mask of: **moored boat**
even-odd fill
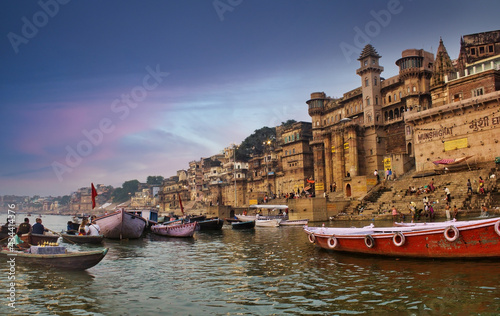
[[[39,245],[47,242],[48,243],[56,243],[58,240],[60,236],[59,235],[49,234],[39,234],[27,233],[29,234],[24,234],[20,236],[21,240],[31,245]]]
[[[255,226],[255,220],[251,220],[253,221],[235,222],[231,223],[232,228],[235,229],[253,229]]]
[[[108,251],[108,247],[102,250],[81,252],[68,252],[64,250],[58,251],[51,251],[51,248],[65,248],[63,247],[37,247],[49,251],[35,251],[36,248],[31,247],[30,252],[18,251],[0,250],[0,256],[7,258],[15,258],[16,264],[23,263],[35,266],[40,266],[52,268],[74,270],[84,270],[92,267],[99,263],[104,258]]]
[[[491,258],[500,257],[500,218],[470,221],[457,221],[449,225],[401,227],[383,227],[377,228],[369,226],[362,228],[305,227],[304,231],[308,234],[309,241],[325,249],[342,252],[399,257],[462,259],[467,258]]]
[[[190,223],[182,224],[174,223],[165,225],[165,224],[151,226],[151,231],[156,234],[164,236],[173,237],[193,237],[195,231],[198,225],[197,221]]]
[[[139,238],[142,234],[147,224],[146,220],[140,216],[132,214],[127,212],[123,209],[116,210],[116,212],[96,218],[95,221],[99,225],[101,234],[106,238],[115,239],[132,239]]]
[[[63,241],[67,242],[68,241],[79,244],[100,244],[103,242],[104,236],[102,235],[93,236],[91,235],[78,235],[62,233],[61,236]]]
[[[214,219],[209,219],[197,222],[198,224],[198,228],[200,231],[217,230],[221,230],[223,226],[224,222],[225,221],[218,218],[212,218]]]
[[[308,225],[309,220],[307,219],[301,219],[297,220],[283,220],[278,224],[281,226],[301,226]]]
[[[239,214],[234,216],[240,221],[243,222],[252,221],[256,219],[256,215],[251,215]]]
[[[281,219],[274,219],[264,218],[260,218],[260,216],[257,216],[255,222],[255,226],[262,227],[277,227],[280,225]]]

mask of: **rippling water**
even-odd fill
[[[226,224],[221,232],[198,232],[193,239],[179,239],[146,235],[143,239],[126,241],[106,241],[104,246],[110,248],[107,256],[96,266],[84,272],[58,271],[17,266],[16,274],[17,308],[15,312],[7,306],[7,293],[2,299],[0,314],[24,315],[28,314],[49,315],[288,315],[371,315],[375,314],[430,315],[495,315],[500,314],[500,267],[497,260],[481,261],[444,261],[374,258],[349,255],[330,252],[311,245],[300,227],[258,228],[253,231],[234,231]],[[44,225],[59,232],[70,217],[56,216],[44,216]],[[7,268],[3,268],[4,277],[0,276],[2,288],[7,289]],[[66,245],[71,249],[88,249],[97,247]]]

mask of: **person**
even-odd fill
[[[375,168],[374,173],[375,178],[376,176],[377,183],[379,183],[379,175],[377,170]]]
[[[389,169],[386,169],[386,181],[390,180],[389,179]]]
[[[432,222],[434,218],[434,210],[432,204],[429,204],[428,209],[429,213],[429,217]]]
[[[444,189],[446,197],[445,200],[446,198],[447,203],[451,203],[451,195],[450,191],[446,186]]]
[[[487,217],[488,215],[488,210],[486,206],[485,205],[484,203],[481,208],[481,215],[479,216],[483,217]]]
[[[393,222],[396,222],[397,217],[398,213],[396,208],[395,207],[394,205],[392,208],[392,212]]]
[[[484,181],[480,175],[479,180],[479,186],[478,193],[483,194],[485,194],[484,185]]]
[[[14,237],[9,239],[9,242],[7,246],[10,249],[21,249],[29,248],[29,244],[28,244],[21,239],[20,236],[23,234],[18,231]]]
[[[435,189],[434,184],[434,179],[432,178],[429,184],[429,188],[432,193]]]
[[[336,182],[333,182],[333,192],[336,192]]]
[[[32,227],[32,233],[35,234],[44,234],[45,231],[49,231],[42,225],[42,219],[40,218],[36,218],[36,222]]]
[[[410,207],[409,205],[411,220],[412,224],[415,218],[416,208],[416,203],[412,201],[411,203],[410,201]]]
[[[447,202],[445,207],[445,211],[447,219],[450,220],[451,218],[450,210],[450,206],[448,202]]]
[[[77,235],[88,235],[89,232],[88,221],[87,219],[83,219],[81,224],[79,228],[79,234]]]
[[[32,228],[30,223],[29,222],[29,218],[25,218],[23,223],[20,224],[17,230],[19,232],[22,234],[26,234],[30,232],[31,232]]]
[[[467,194],[469,194],[469,191],[471,195],[473,192],[472,188],[472,184],[471,183],[469,178],[467,181]]]
[[[453,219],[456,219],[458,214],[458,209],[456,205],[454,205],[453,214]]]
[[[91,218],[91,222],[89,226],[89,235],[92,236],[96,236],[100,235],[100,228],[98,224],[97,224],[95,220],[95,216],[92,216]]]

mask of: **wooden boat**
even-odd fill
[[[424,226],[429,227],[448,226],[454,224],[458,222],[455,220],[451,220],[442,222],[416,222],[412,223],[398,222],[394,222],[394,226],[401,227],[417,227]],[[458,221],[459,226],[461,223],[467,223],[463,221],[459,223]]]
[[[141,209],[137,210],[128,210],[125,212],[144,218],[147,222],[149,227],[153,225],[158,224],[158,211],[153,209]]]
[[[224,222],[225,221],[218,218],[214,218],[196,222],[198,223],[198,227],[197,229],[201,231],[216,230],[221,230],[223,226]]]
[[[102,235],[93,236],[91,235],[78,235],[62,233],[61,236],[63,241],[68,242],[68,241],[79,244],[100,244],[104,241],[104,236]]]
[[[371,226],[360,228],[305,227],[304,229],[308,236],[309,241],[325,249],[342,252],[399,257],[462,259],[467,258],[493,258],[500,257],[500,217],[486,220],[464,221],[457,221],[450,225],[435,226],[391,227],[376,228]]]
[[[37,245],[42,244],[45,242],[56,243],[58,240],[60,236],[59,235],[49,234],[39,234],[27,233],[29,234],[25,234],[21,235],[21,240],[31,245]]]
[[[308,219],[300,219],[298,220],[283,220],[278,224],[281,226],[301,226],[308,225]]]
[[[235,216],[238,220],[242,222],[253,221],[256,219],[256,215],[249,215],[237,214],[239,215],[235,215]]]
[[[139,238],[142,234],[147,224],[146,220],[140,216],[128,213],[124,209],[120,209],[115,212],[110,214],[99,217],[95,219],[96,223],[99,225],[101,234],[106,238],[115,239],[132,239]]]
[[[240,220],[236,218],[225,218],[225,222],[226,221],[230,224],[234,222],[240,222]]]
[[[81,252],[68,252],[53,254],[40,254],[17,251],[1,250],[0,254],[4,259],[1,261],[8,260],[11,258],[15,258],[16,265],[20,264],[20,263],[59,269],[84,270],[92,267],[99,263],[106,255],[108,251],[108,247],[102,250]]]
[[[195,231],[198,225],[197,221],[192,223],[180,224],[175,223],[166,225],[164,224],[151,226],[151,231],[156,234],[164,236],[175,237],[193,237]]]
[[[253,221],[239,222],[235,222],[231,223],[232,228],[235,229],[253,229],[255,226],[255,220],[251,220]]]

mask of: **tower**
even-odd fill
[[[381,57],[376,51],[372,45],[368,44],[364,48],[358,60],[360,61],[360,67],[356,72],[361,78],[361,83],[363,100],[364,114],[364,127],[382,124],[381,107],[382,102],[380,92],[380,74],[383,72],[384,68],[379,65],[379,60]]]

